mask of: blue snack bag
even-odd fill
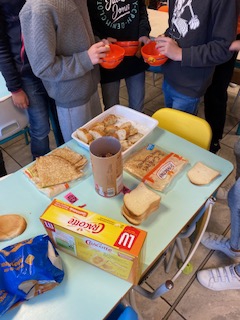
[[[51,289],[60,284],[64,277],[64,273],[61,259],[47,235],[40,235],[33,238],[12,245],[0,250],[0,317],[8,310],[18,304],[34,297]]]

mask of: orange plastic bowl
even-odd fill
[[[169,10],[167,5],[163,5],[159,7],[158,10],[159,11],[164,12],[168,12]]]
[[[133,56],[137,53],[139,46],[139,41],[119,41],[115,42],[115,44],[120,46],[120,47],[124,48],[125,52],[125,56]]]
[[[159,66],[165,63],[168,59],[169,58],[164,55],[160,54],[156,48],[156,42],[154,41],[152,41],[142,47],[141,49],[141,53],[143,57],[145,62],[147,63],[151,66]]]
[[[110,50],[103,59],[103,61],[100,65],[104,68],[108,69],[112,69],[116,67],[120,64],[123,59],[125,54],[125,50],[119,46],[114,44],[110,44]]]

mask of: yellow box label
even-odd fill
[[[48,207],[40,218],[48,233],[58,247],[64,251],[96,266],[119,277],[127,280],[134,279],[139,276],[142,262],[142,249],[146,236],[146,232],[142,230],[98,214],[81,208],[76,207],[55,199],[49,207]]]

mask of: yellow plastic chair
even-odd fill
[[[152,116],[154,119],[158,120],[158,126],[163,129],[171,132],[199,146],[205,149],[209,150],[212,137],[212,131],[209,123],[205,120],[199,117],[179,110],[168,108],[163,108],[156,111]]]
[[[171,132],[201,147],[207,150],[209,150],[212,137],[212,131],[210,126],[207,121],[199,117],[179,110],[168,108],[163,108],[156,111],[152,116],[154,119],[158,120],[158,126],[163,129]],[[181,232],[175,240],[169,260],[166,267],[166,272],[169,272],[171,266],[177,249],[178,249],[181,257],[182,262],[186,262],[186,256],[183,249],[181,238],[186,238],[190,236],[195,231],[197,223],[204,216],[207,209],[210,203],[212,204],[216,201],[215,200],[208,200],[205,205],[199,212],[196,218],[192,222],[185,230]],[[192,249],[193,253],[197,249],[198,243],[195,248]],[[203,225],[203,229],[206,229],[207,225]]]

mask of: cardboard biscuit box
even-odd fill
[[[145,231],[90,211],[69,204],[59,200],[55,199],[44,212],[40,218],[49,236],[57,248],[61,250],[98,267],[112,274],[128,281],[137,285],[142,272],[145,245],[144,245],[147,234]]]

